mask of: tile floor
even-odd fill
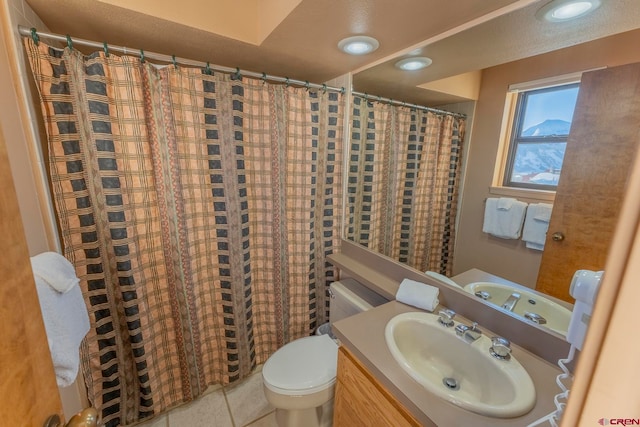
[[[239,383],[210,390],[198,399],[182,406],[173,409],[167,413],[147,422],[139,424],[135,427],[189,427],[193,426],[230,427],[277,427],[274,409],[266,400],[262,388],[261,371],[259,367],[251,376]]]

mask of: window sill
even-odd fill
[[[519,199],[527,199],[536,202],[544,202],[553,203],[555,196],[555,191],[550,191],[529,189],[508,187],[498,187],[492,186],[489,190],[489,194],[492,195],[507,197],[511,197]]]

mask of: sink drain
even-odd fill
[[[443,379],[443,383],[448,389],[453,390],[458,390],[460,387],[458,381],[453,378],[447,377]]]

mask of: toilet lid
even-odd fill
[[[274,387],[283,391],[295,391],[301,394],[309,394],[321,389],[327,384],[335,381],[337,365],[337,355],[338,345],[327,335],[300,338],[287,344],[275,352],[266,362],[263,367],[262,374],[266,386],[273,389]]]

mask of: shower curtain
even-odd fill
[[[342,123],[344,98],[340,94],[311,91],[220,74],[211,75],[206,70],[173,66],[157,67],[140,58],[96,52],[88,56],[69,48],[59,50],[25,37],[24,42],[39,91],[48,140],[50,181],[66,257],[76,266],[93,326],[82,347],[82,367],[90,399],[107,426],[128,425],[198,396],[211,384],[232,382],[242,378],[286,342],[308,334],[328,317],[327,287],[335,273],[325,258],[339,246],[339,208],[341,203]]]
[[[454,253],[455,231],[462,144],[465,122],[462,118],[371,101],[362,97],[354,96],[351,145],[349,149],[349,166],[347,196],[347,238],[422,271],[432,270],[450,277]]]

